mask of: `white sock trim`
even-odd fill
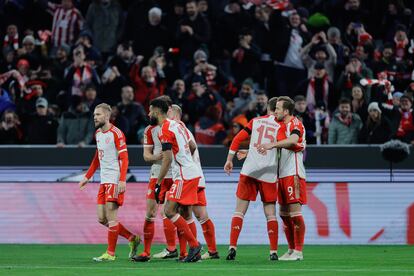
[[[174,215],[171,219],[172,222],[174,223],[181,217],[180,214],[179,215],[178,213]]]

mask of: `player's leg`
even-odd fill
[[[173,201],[167,200],[164,206],[164,210],[165,214],[172,222],[177,228],[177,229],[189,244],[190,248],[188,256],[183,261],[189,262],[193,261],[196,257],[196,256],[201,250],[201,245],[194,236],[190,228],[185,219],[181,214],[188,217],[189,210],[188,206],[181,205],[180,211],[181,215],[178,211],[179,204]]]
[[[179,210],[178,208],[180,214],[186,221],[194,237],[197,239],[197,230],[195,222],[192,216],[192,206],[180,206]]]
[[[289,210],[289,205],[279,205],[279,214],[283,222],[283,227],[286,239],[288,243],[288,251],[279,258],[279,260],[283,260],[287,258],[289,255],[293,253],[295,247],[294,236],[294,230],[293,223],[290,217]]]
[[[294,231],[294,242],[295,246],[294,251],[290,256],[290,259],[299,260],[303,260],[303,252],[302,254],[304,244],[305,228],[305,223],[302,214],[302,208],[300,203],[289,204],[289,212],[291,220],[293,225]]]
[[[264,213],[266,217],[267,221],[267,228],[270,245],[270,252],[269,259],[273,261],[274,260],[278,260],[277,250],[278,244],[278,224],[276,216],[276,203],[278,195],[277,183],[261,182],[257,184],[263,204]]]
[[[106,209],[105,204],[97,204],[97,212],[98,222],[103,225],[103,226],[108,227],[108,221],[107,221],[105,209]]]
[[[238,198],[237,197],[235,211],[233,215],[231,223],[230,242],[228,256],[227,254],[226,260],[235,260],[237,247],[237,242],[242,229],[244,217],[247,211],[250,201]]]
[[[155,231],[155,224],[154,224],[156,216],[158,206],[156,201],[147,197],[146,204],[146,212],[144,224],[143,228],[144,238],[144,251],[138,256],[133,256],[133,261],[141,262],[145,262],[150,260],[151,246]]]
[[[270,246],[270,260],[278,260],[277,250],[278,248],[278,224],[276,216],[276,203],[274,202],[263,202],[263,206],[265,217],[266,215],[267,223],[267,228]]]
[[[203,234],[207,244],[208,250],[209,251],[204,254],[203,253],[202,259],[219,259],[219,255],[217,251],[215,233],[215,228],[214,224],[210,218],[209,217],[207,211],[206,206],[193,206],[193,212],[198,221],[199,221],[201,225],[203,230]]]
[[[152,257],[155,259],[165,259],[174,258],[178,257],[178,253],[176,247],[176,241],[177,231],[175,226],[165,215],[163,210],[164,206],[162,205],[160,209],[160,213],[163,219],[163,227],[167,246],[159,253],[153,255]]]

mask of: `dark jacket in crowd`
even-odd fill
[[[48,115],[44,116],[40,116],[37,114],[33,114],[29,119],[27,123],[26,138],[28,144],[56,144],[57,138],[57,133],[58,123],[52,116]]]

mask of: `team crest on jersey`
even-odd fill
[[[105,144],[109,144],[110,142],[110,137],[106,138],[105,142],[107,143]]]
[[[149,196],[152,192],[152,190],[150,189],[148,189],[147,193]]]

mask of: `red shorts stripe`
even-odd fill
[[[167,194],[167,200],[176,202],[182,205],[193,205],[197,204],[198,200],[197,194],[198,186],[200,178],[194,178],[196,179],[186,180],[175,180],[173,184]]]

